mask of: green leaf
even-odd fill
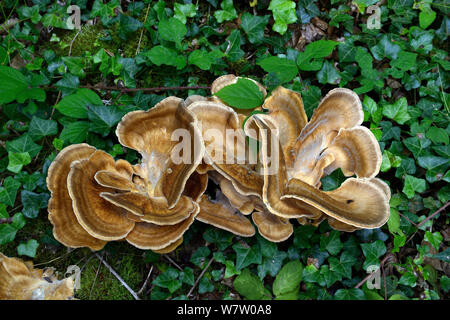
[[[109,134],[111,128],[115,126],[122,118],[125,112],[118,110],[117,106],[111,105],[112,106],[98,105],[87,105],[88,117],[90,121],[90,131],[98,133],[105,137]]]
[[[28,90],[28,84],[26,78],[17,70],[10,67],[0,66],[0,104],[8,103],[14,101],[19,95]]]
[[[232,233],[216,228],[209,228],[203,233],[203,237],[206,242],[212,243],[216,244],[220,251],[224,250],[229,246],[232,244],[232,240],[234,236]]]
[[[272,11],[273,17],[275,21],[273,26],[273,30],[283,35],[287,30],[287,25],[293,23],[297,21],[297,17],[295,9],[297,4],[293,1],[287,0],[271,0],[268,9]]]
[[[325,61],[323,65],[321,70],[317,73],[317,78],[320,84],[337,84],[340,82],[341,78],[336,68],[334,67],[332,62],[326,61]]]
[[[383,107],[383,115],[395,121],[400,124],[403,124],[411,118],[409,114],[408,113],[408,105],[407,101],[405,97],[402,97],[394,102],[394,104],[388,104],[384,106]]]
[[[65,97],[54,107],[63,114],[75,118],[88,118],[87,108],[86,107],[88,104],[93,105],[103,105],[102,101],[96,93],[86,88],[82,88],[75,93]]]
[[[34,143],[30,136],[27,134],[23,134],[23,135],[16,139],[11,141],[7,141],[6,144],[6,149],[8,152],[23,153],[28,152],[31,158],[35,157],[40,151],[43,147],[39,145],[35,143]]]
[[[328,40],[320,40],[309,43],[305,48],[304,52],[299,52],[297,59],[297,64],[300,70],[309,71],[316,71],[321,69],[323,61],[322,59],[328,56],[332,53],[334,49],[340,42]]]
[[[158,29],[160,37],[164,40],[169,41],[175,42],[176,44],[180,44],[187,32],[186,26],[181,22],[177,19],[172,17],[166,20],[161,20],[158,25]]]
[[[444,143],[442,144],[448,145],[450,141],[449,140],[449,135],[446,131],[445,129],[440,128],[433,126],[426,132],[426,137],[429,139],[435,144]]]
[[[4,203],[8,206],[14,206],[15,201],[17,193],[18,190],[21,184],[21,183],[10,176],[8,176],[3,180],[3,184],[0,188],[0,203]]]
[[[235,62],[242,58],[243,57],[245,53],[244,51],[240,49],[241,41],[241,37],[240,32],[238,29],[234,29],[226,39],[227,44],[227,51],[225,52],[227,57],[230,62]]]
[[[218,23],[221,23],[225,21],[229,21],[234,19],[237,18],[237,13],[233,5],[233,0],[223,0],[221,3],[221,8],[224,10],[218,10],[214,12],[214,16],[217,20]]]
[[[247,12],[245,12],[241,17],[241,27],[247,35],[250,43],[254,44],[258,44],[262,43],[264,36],[264,30],[269,20],[270,16],[268,15],[261,16],[253,15]]]
[[[407,285],[405,286],[415,287],[416,285],[417,278],[413,273],[408,271],[409,272],[405,272],[401,277],[398,283],[398,284]]]
[[[217,96],[230,106],[235,107],[241,109],[252,109],[261,105],[262,105],[264,98],[264,94],[260,90],[258,86],[251,80],[243,78],[238,78],[237,83],[226,86],[214,94]]]
[[[261,252],[258,247],[254,246],[251,247],[247,245],[248,246],[241,244],[243,243],[237,243],[231,247],[233,248],[233,249],[236,253],[236,268],[237,270],[241,270],[246,267],[253,263],[260,264],[262,261],[262,256]]]
[[[429,8],[422,10],[419,14],[419,24],[422,29],[426,29],[427,27],[431,25],[436,18],[436,12]]]
[[[297,260],[291,261],[284,265],[276,277],[273,283],[273,293],[277,296],[289,293],[295,290],[298,291],[300,282],[302,278],[303,268],[302,264]]]
[[[176,67],[179,70],[183,69],[186,65],[186,59],[183,55],[178,55],[177,51],[160,45],[153,47],[148,51],[142,54],[149,58],[151,62],[158,66],[163,64]]]
[[[175,3],[174,6],[174,18],[178,19],[181,23],[186,24],[187,17],[193,17],[196,15],[198,8],[196,5],[192,4],[185,4]]]
[[[25,243],[20,243],[17,248],[17,251],[18,255],[24,255],[34,258],[36,255],[37,248],[39,247],[39,243],[35,240],[33,239],[31,239]]]
[[[377,240],[371,243],[361,243],[361,247],[364,255],[366,258],[363,265],[364,270],[365,270],[370,266],[372,265],[379,266],[380,262],[379,261],[379,257],[386,253],[386,247],[382,240]]]
[[[28,133],[30,136],[34,141],[39,140],[45,136],[54,135],[56,135],[58,132],[57,122],[53,120],[47,120],[41,119],[35,116],[34,115],[30,123]]]
[[[182,281],[178,280],[178,278],[180,274],[178,270],[174,268],[170,267],[168,269],[161,273],[154,279],[152,283],[156,286],[164,288],[166,288],[172,293],[179,289],[182,285]]]
[[[85,66],[85,62],[84,58],[78,57],[62,57],[62,60],[67,67],[70,72],[76,76],[83,78],[85,77],[85,73],[83,69]]]
[[[205,50],[193,50],[189,55],[188,59],[188,63],[191,64],[195,65],[201,69],[204,70],[209,70],[214,60],[209,53]]]
[[[416,62],[417,54],[409,52],[404,51],[400,51],[398,54],[398,58],[390,61],[391,66],[395,67],[403,71],[407,71],[412,69],[416,64]]]
[[[189,267],[187,267],[181,272],[181,276],[180,278],[182,282],[192,286],[195,282],[193,269]]]
[[[22,170],[23,166],[27,165],[31,162],[31,158],[28,152],[20,153],[10,152],[9,151],[8,156],[9,161],[7,169],[12,172],[17,173],[18,173]]]
[[[128,36],[134,33],[138,30],[144,26],[143,23],[136,19],[130,16],[120,13],[119,16],[119,24],[118,33],[119,37],[123,39],[123,40],[127,40]]]
[[[330,270],[340,276],[346,278],[351,279],[352,273],[352,267],[357,261],[356,257],[353,256],[350,252],[346,251],[345,251],[340,255],[339,260],[335,257],[331,257],[328,259],[330,266]]]
[[[391,60],[393,60],[397,59],[398,55],[401,50],[401,47],[389,39],[387,35],[383,35],[377,45],[374,46],[370,48],[371,51],[375,59],[380,61],[381,60],[386,57],[387,58]]]
[[[263,284],[261,280],[255,275],[251,273],[248,269],[244,269],[239,276],[236,277],[233,283],[234,288],[239,294],[247,299],[252,300],[260,300],[264,298],[265,293],[265,289]]]
[[[21,198],[23,205],[23,214],[28,218],[35,218],[38,216],[39,210],[47,207],[47,204],[50,197],[47,193],[40,193],[40,194],[25,190],[21,190]]]
[[[439,250],[439,248],[442,242],[443,238],[442,234],[441,233],[437,231],[433,233],[429,232],[431,231],[426,231],[425,234],[424,239],[430,243],[436,250]]]
[[[341,289],[337,290],[334,296],[335,301],[336,300],[364,300],[365,298],[364,292],[360,289],[353,288],[351,289]]]
[[[199,267],[202,267],[206,262],[206,261],[210,254],[211,253],[208,247],[204,246],[206,247],[201,247],[196,250],[192,255],[190,259],[190,262]]]
[[[449,247],[445,249],[445,250],[434,255],[433,254],[433,258],[438,259],[444,262],[450,263],[450,247]]]
[[[334,230],[330,232],[328,236],[322,236],[320,240],[320,245],[321,249],[325,249],[332,255],[337,255],[342,248],[343,248],[343,244],[340,239],[340,232]]]
[[[85,141],[87,136],[88,130],[90,125],[89,122],[85,121],[77,121],[79,122],[74,122],[70,123],[66,126],[64,128],[61,133],[59,138],[65,141],[67,141],[73,144],[77,143],[81,143]]]
[[[424,179],[413,177],[415,176],[407,175],[406,173],[405,177],[404,186],[402,191],[409,199],[413,198],[413,197],[415,193],[416,192],[420,193],[425,191],[426,189],[426,183]]]
[[[272,56],[259,61],[257,64],[267,72],[270,73],[274,73],[281,82],[281,83],[285,83],[290,81],[296,77],[298,72],[297,66],[293,61],[289,59]]]

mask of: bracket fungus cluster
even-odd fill
[[[136,247],[162,253],[171,252],[183,242],[183,235],[193,222],[197,220],[245,237],[253,236],[256,230],[269,241],[278,242],[288,239],[293,232],[292,218],[300,223],[317,225],[326,218],[333,229],[350,232],[362,228],[378,228],[389,219],[390,188],[377,177],[381,163],[380,146],[370,130],[362,126],[363,114],[360,99],[353,91],[341,88],[332,90],[324,97],[308,122],[300,94],[282,87],[276,88],[268,97],[264,86],[254,82],[265,98],[257,113],[240,113],[215,95],[220,89],[237,82],[238,76],[228,75],[217,78],[212,84],[210,97],[190,96],[185,100],[170,96],[147,111],[136,111],[126,114],[118,125],[116,135],[123,146],[136,150],[142,156],[139,164],[131,164],[124,160],[114,160],[110,155],[87,144],[70,145],[59,153],[49,168],[47,183],[52,195],[48,208],[55,238],[68,247],[87,247],[99,251],[108,241],[125,240]],[[339,168],[347,178],[336,190],[321,191],[321,178]],[[208,183],[217,186],[213,192],[206,192]]]
[[[0,300],[69,300],[73,299],[74,293],[74,281],[72,276],[59,281],[51,267],[44,270],[33,268],[32,262],[25,262],[17,258],[10,258],[0,253]]]

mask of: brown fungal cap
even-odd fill
[[[270,241],[275,242],[280,242],[285,240],[289,238],[293,232],[293,226],[289,221],[279,217],[271,213],[267,210],[263,211],[255,211],[252,215],[253,221],[257,227],[260,234],[265,238]]]
[[[89,234],[79,223],[73,210],[72,204],[67,185],[67,180],[70,170],[71,163],[89,158],[95,152],[95,148],[84,143],[69,146],[63,149],[57,156],[49,167],[46,180],[48,188],[51,192],[51,197],[48,205],[49,219],[53,226],[53,234],[55,238],[66,246],[74,248],[83,247],[88,247],[94,250],[101,250],[107,242],[96,238]]]
[[[163,225],[163,226],[145,222],[136,223],[135,228],[127,235],[126,240],[133,245],[141,249],[148,250],[164,250],[163,252],[167,250],[172,251],[179,245],[183,235],[188,229],[193,222],[199,211],[197,203],[193,203],[197,206],[197,209],[192,211],[192,212],[188,218],[177,224],[171,225]]]
[[[62,280],[58,280],[54,277],[48,278],[43,270],[34,269],[31,263],[26,263],[17,258],[10,258],[0,253],[0,300],[65,300],[72,299],[74,294],[74,286],[73,279],[70,277]]]
[[[367,128],[362,126],[358,126],[347,129],[341,129],[328,148],[323,155],[332,154],[334,159],[331,165],[328,166],[325,171],[326,174],[330,173],[336,169],[341,168],[345,176],[351,176],[355,174],[358,177],[362,177],[371,178],[378,174],[381,164],[382,158],[380,148],[378,143],[372,132]]]
[[[116,206],[99,196],[101,192],[114,192],[114,190],[100,185],[96,182],[94,177],[97,172],[102,170],[111,171],[115,171],[115,163],[113,158],[108,154],[98,149],[92,154],[90,158],[72,163],[68,178],[68,188],[70,196],[73,202],[73,209],[78,221],[88,233],[96,238],[104,240],[116,240],[124,238],[134,227],[135,222],[127,218],[127,212],[122,208]]]
[[[203,143],[195,115],[186,108],[182,99],[174,97],[168,97],[147,111],[134,111],[125,115],[117,127],[116,132],[120,143],[141,153],[143,159],[141,166],[142,171],[148,181],[148,192],[150,196],[163,196],[167,198],[169,207],[173,207],[178,200],[190,175],[201,161],[204,151]],[[181,142],[172,140],[172,135],[176,136],[179,132],[181,135],[183,146],[188,146],[183,152],[183,158],[178,162],[174,161],[180,151],[176,146]],[[178,129],[183,129],[189,133],[188,142],[184,140],[183,132]]]
[[[188,218],[194,210],[198,210],[198,207],[191,198],[184,196],[181,197],[174,207],[169,209],[165,198],[161,197],[150,197],[145,194],[134,192],[115,193],[107,192],[102,192],[99,196],[118,207],[120,207],[139,217],[139,220],[159,225],[174,225]]]
[[[255,230],[250,221],[244,216],[234,209],[228,204],[222,201],[218,201],[214,202],[210,201],[206,195],[203,195],[199,203],[200,207],[200,211],[196,219],[200,221],[214,226],[244,237],[250,237],[255,234]]]
[[[203,139],[205,146],[205,152],[204,161],[233,183],[234,187],[241,193],[247,195],[260,195],[263,183],[263,180],[259,173],[255,171],[249,163],[249,146],[245,139],[245,135],[240,126],[238,115],[233,109],[221,103],[208,101],[200,101],[192,104],[188,107],[196,116],[201,126]],[[233,150],[235,154],[228,154],[227,150]],[[235,137],[230,138],[229,132],[233,132]]]

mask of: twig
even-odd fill
[[[384,263],[385,263],[389,256],[386,256],[380,263],[380,268],[374,271],[368,275],[355,286],[354,288],[358,288],[360,287],[366,282],[374,277],[375,275],[379,270]]]
[[[137,55],[139,52],[140,47],[142,39],[143,33],[145,29],[145,25],[141,31],[139,40],[135,55]],[[146,17],[145,15],[144,24],[143,22],[144,26],[146,22],[148,17],[150,7],[150,3],[147,8]]]
[[[417,224],[412,221],[407,217],[399,212],[398,212],[401,217],[405,219],[409,222],[416,227],[417,227]]]
[[[13,221],[13,217],[8,217],[10,218],[0,218],[0,224],[11,224]]]
[[[79,30],[71,41],[70,45],[69,50],[68,56],[70,57],[71,55],[73,44],[76,39],[81,31],[82,30]]]
[[[152,273],[153,267],[153,265],[152,265],[145,281],[141,288],[137,293],[138,295],[142,294],[142,293],[146,287],[149,279]]]
[[[183,269],[174,261],[168,256],[166,255],[164,255],[165,258],[178,269],[181,271],[183,271]]]
[[[417,225],[417,228],[419,228],[429,220],[431,219],[438,214],[444,210],[449,206],[450,202],[449,200],[447,203],[431,215],[429,216]]]
[[[163,87],[141,88],[123,88],[115,86],[100,86],[86,85],[82,85],[78,87],[80,88],[84,88],[102,90],[106,90],[113,91],[113,90],[125,92],[151,91],[157,91],[180,90],[187,90],[206,89],[210,89],[210,87],[208,86],[187,86],[167,87]],[[58,87],[54,86],[43,86],[39,88],[46,89],[55,89]]]
[[[98,267],[95,278],[94,279],[93,284],[92,284],[89,296],[89,300],[91,300],[92,291],[96,282],[98,275],[101,265],[101,264],[103,260],[103,254],[101,257],[101,260]]]
[[[109,270],[121,283],[130,293],[135,299],[136,300],[141,300],[137,295],[128,285],[113,268],[104,260],[102,258],[97,252],[93,252],[96,256]]]
[[[187,296],[188,297],[190,296],[197,285],[213,261],[214,260],[214,256],[213,258],[211,258],[205,268],[204,268],[199,276],[195,282],[193,286],[188,293]]]

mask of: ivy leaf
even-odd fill
[[[407,71],[412,69],[416,64],[416,62],[417,54],[405,51],[400,51],[398,54],[398,58],[390,61],[391,66],[395,67],[403,71]]]
[[[80,82],[78,77],[69,73],[65,74],[64,74],[63,78],[57,82],[56,81],[55,85],[58,89],[62,91],[64,97],[65,94],[66,95],[71,94],[75,92],[79,86]],[[106,55],[106,52],[102,49],[105,55]],[[96,63],[95,60],[94,58],[94,63]]]
[[[79,57],[62,57],[61,59],[67,67],[70,72],[76,76],[83,78],[85,77],[85,73],[83,69],[85,66],[85,61],[83,58]]]
[[[85,121],[77,121],[79,122],[74,122],[70,123],[66,126],[64,128],[61,133],[59,138],[65,141],[67,141],[74,144],[77,143],[81,143],[85,141],[87,136],[88,130],[90,125],[89,122]]]
[[[262,105],[264,98],[264,94],[260,90],[258,86],[252,81],[248,79],[242,78],[238,78],[237,83],[226,86],[214,94],[224,101],[229,105],[241,109],[252,109],[261,105]]]
[[[437,231],[433,233],[429,232],[431,231],[426,231],[425,234],[424,239],[430,243],[436,250],[439,250],[439,248],[442,242],[443,238],[442,234],[441,233]]]
[[[23,210],[23,214],[28,218],[35,218],[39,215],[39,210],[47,207],[47,204],[50,197],[48,193],[36,193],[22,189],[21,194],[21,199],[24,207]]]
[[[25,243],[20,243],[18,247],[17,246],[17,251],[18,255],[25,255],[29,257],[34,258],[36,255],[37,248],[39,247],[39,243],[35,240],[33,239],[31,239]]]
[[[320,245],[321,249],[325,249],[332,255],[337,255],[342,248],[343,248],[343,244],[340,239],[340,232],[334,230],[330,232],[328,236],[325,236],[321,237],[320,241]]]
[[[259,61],[257,64],[267,72],[270,73],[274,73],[281,82],[281,83],[285,83],[290,81],[296,77],[298,72],[297,66],[293,61],[289,59],[272,56]]]
[[[170,267],[164,272],[159,274],[153,281],[154,285],[159,287],[166,288],[172,293],[181,288],[182,284],[182,283],[178,278],[180,273],[177,269]]]
[[[87,105],[88,113],[88,117],[90,121],[90,131],[98,133],[105,137],[109,134],[111,128],[115,126],[122,118],[125,112],[118,110],[117,106],[111,105],[112,106],[107,106],[103,105]]]
[[[335,301],[336,300],[364,300],[365,296],[364,292],[360,289],[354,288],[350,289],[341,289],[337,290],[334,296]]]
[[[259,265],[262,261],[262,255],[260,250],[255,246],[249,247],[250,246],[245,246],[241,243],[237,243],[232,247],[236,254],[236,268],[237,270],[241,270],[249,265],[254,263]]]
[[[203,237],[206,242],[212,243],[216,244],[218,248],[222,251],[232,244],[233,234],[217,228],[209,228],[203,233]]]
[[[129,35],[134,33],[138,30],[144,26],[143,23],[136,19],[128,15],[127,15],[120,13],[119,16],[119,24],[118,33],[119,37],[123,39],[123,40],[127,40],[127,39]]]
[[[212,67],[211,66],[214,61],[207,51],[202,49],[203,50],[195,50],[190,53],[188,59],[189,64],[191,64],[195,65],[201,69],[204,70],[208,70]]]
[[[29,128],[28,133],[33,140],[35,141],[39,140],[45,136],[54,135],[56,135],[58,132],[57,122],[53,120],[47,120],[41,119],[35,116],[34,115],[29,125]]]
[[[160,37],[164,40],[174,42],[179,45],[183,39],[187,32],[186,26],[181,22],[177,19],[172,17],[166,20],[161,20],[158,25],[158,29]]]
[[[179,70],[183,69],[186,65],[186,59],[183,55],[178,55],[177,51],[160,45],[152,47],[149,51],[142,54],[149,58],[151,62],[158,66],[163,64],[176,67]]]
[[[196,15],[198,7],[196,5],[192,4],[185,4],[175,3],[174,6],[174,18],[178,19],[179,20],[184,24],[186,24],[187,18],[188,17],[193,17]]]
[[[337,70],[333,65],[332,62],[326,61],[325,61],[323,65],[321,70],[317,73],[317,78],[320,84],[338,84],[341,79],[341,78]]]
[[[340,255],[339,260],[335,257],[331,257],[328,259],[331,271],[334,272],[340,276],[346,278],[351,279],[352,273],[352,267],[357,261],[357,260],[350,252],[346,251],[345,251]]]
[[[310,22],[311,18],[316,17],[320,15],[320,12],[314,0],[299,0],[299,4],[297,8],[297,15],[299,19],[302,24],[306,24]]]
[[[257,269],[258,271],[258,275],[262,280],[268,274],[273,277],[278,273],[281,268],[282,268],[284,259],[287,257],[287,253],[283,251],[278,251],[278,250],[270,257],[264,256],[262,264],[258,265]]]
[[[401,50],[401,47],[389,39],[387,35],[383,35],[377,45],[374,46],[370,48],[371,51],[375,59],[380,61],[385,57],[391,60],[393,60],[397,59],[398,55]]]
[[[75,118],[87,118],[88,115],[86,106],[89,104],[94,105],[101,105],[102,101],[96,93],[90,90],[85,88],[81,88],[75,93],[65,97],[58,103],[55,107],[58,111],[67,116]]]
[[[394,104],[390,104],[383,106],[383,115],[395,121],[400,124],[403,124],[411,118],[409,114],[408,113],[408,105],[407,101],[405,97],[403,97],[394,102]]]
[[[0,203],[4,203],[8,206],[14,206],[15,201],[17,193],[18,190],[21,184],[21,183],[10,176],[9,176],[3,180],[3,186],[0,186]]]
[[[422,29],[426,29],[427,27],[431,25],[436,18],[436,12],[429,8],[422,10],[421,11],[419,14],[419,24]]]
[[[8,155],[8,159],[9,161],[7,169],[12,172],[17,173],[18,173],[22,170],[23,166],[27,165],[31,162],[31,158],[28,152],[21,153],[9,152]]]
[[[23,153],[28,152],[31,158],[35,157],[40,151],[43,147],[39,145],[35,143],[34,143],[29,134],[23,134],[23,135],[16,139],[11,141],[7,141],[6,144],[6,150],[9,152],[19,153]]]
[[[402,191],[409,199],[413,198],[416,192],[420,193],[425,191],[426,189],[426,183],[424,179],[414,177],[414,176],[409,175],[405,175],[405,177],[404,186]]]
[[[0,66],[0,104],[8,103],[14,101],[19,95],[28,90],[28,85],[27,81],[25,77],[22,73],[17,70],[10,67],[4,66]]]
[[[273,293],[277,296],[299,290],[299,285],[302,278],[303,267],[299,261],[295,260],[296,261],[291,261],[284,265],[276,277],[273,283]]]
[[[268,15],[261,16],[253,15],[247,12],[245,12],[241,17],[241,27],[247,35],[250,43],[254,44],[258,44],[262,43],[264,36],[264,30],[269,20],[270,16]]]
[[[379,266],[380,262],[379,261],[379,257],[386,253],[386,247],[382,240],[377,240],[371,243],[362,243],[361,246],[363,253],[366,258],[363,265],[363,270],[367,270],[368,267],[372,265]]]
[[[233,283],[233,287],[239,294],[247,299],[252,300],[260,300],[264,298],[266,293],[266,290],[261,280],[255,275],[251,273],[248,269],[243,269],[241,274],[236,277]],[[269,297],[266,296],[266,298],[271,298]]]
[[[186,267],[181,273],[181,274],[180,278],[182,282],[192,286],[195,282],[194,277],[194,273],[192,268],[188,267]]]
[[[323,61],[322,59],[328,56],[332,53],[334,49],[340,42],[328,40],[320,40],[309,43],[305,48],[304,52],[299,52],[297,59],[297,64],[300,70],[309,71],[316,71],[322,68]]]
[[[401,277],[398,283],[398,284],[414,287],[416,286],[417,278],[412,272],[408,271],[409,272],[405,272]]]
[[[289,0],[271,0],[268,9],[272,11],[273,17],[275,21],[274,25],[273,25],[272,29],[282,35],[287,31],[287,25],[293,23],[297,21],[297,17],[295,9],[296,7],[296,2]]]
[[[205,246],[206,247],[201,247],[196,250],[192,255],[190,259],[190,262],[199,267],[202,267],[206,262],[206,260],[209,256],[211,252],[210,252],[209,248]]]
[[[217,20],[218,23],[221,23],[225,21],[229,21],[234,19],[237,18],[237,13],[233,5],[233,0],[224,0],[221,2],[221,6],[222,10],[218,10],[214,12],[214,16]]]
[[[448,145],[450,141],[449,140],[449,135],[446,131],[445,129],[440,128],[433,126],[426,132],[426,137],[429,139],[435,144],[443,143],[444,145]]]
[[[242,58],[245,54],[243,50],[240,49],[241,41],[241,37],[240,32],[238,29],[234,29],[226,39],[226,41],[228,44],[226,54],[227,57],[230,62],[235,62]]]

